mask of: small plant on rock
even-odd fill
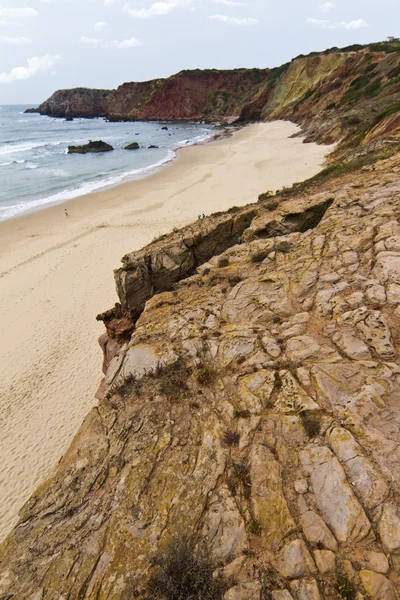
[[[320,433],[321,425],[321,419],[320,414],[315,411],[302,411],[300,414],[301,421],[304,428],[308,436],[311,438],[317,437]]]
[[[343,573],[338,573],[337,578],[336,585],[336,589],[338,593],[340,598],[344,600],[356,600],[357,594],[356,590],[353,584],[349,580],[347,576]]]
[[[152,599],[157,600],[219,600],[226,590],[223,580],[214,578],[213,574],[215,567],[208,556],[198,550],[195,550],[195,542],[189,538],[174,538],[163,553],[159,553],[153,560],[153,564],[157,566],[158,570],[151,580],[149,585]]]
[[[215,381],[216,375],[216,371],[209,365],[205,364],[205,365],[200,366],[196,377],[199,384],[205,386],[210,386]]]
[[[237,432],[230,431],[232,430],[227,430],[224,435],[224,443],[228,446],[239,446],[240,436]]]
[[[223,268],[227,267],[229,264],[229,259],[226,257],[222,257],[224,258],[220,258],[218,262],[218,267]]]
[[[255,520],[254,520],[250,522],[249,528],[251,533],[255,535],[260,536],[262,531],[260,524]]]

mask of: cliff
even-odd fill
[[[53,117],[78,118],[84,118],[105,117],[108,113],[108,104],[107,100],[110,93],[110,90],[95,90],[83,88],[75,88],[68,90],[60,90],[55,92],[52,96],[39,106],[36,112]]]
[[[127,254],[114,274],[120,303],[100,316],[107,328],[102,340],[105,378],[98,393],[99,406],[92,409],[52,476],[40,486],[20,512],[20,521],[0,548],[0,597],[36,600],[220,599],[229,600],[398,600],[400,591],[400,464],[400,166],[399,74],[397,54],[373,53],[371,60],[358,53],[300,58],[286,70],[270,99],[270,115],[295,115],[316,139],[332,136],[340,140],[328,167],[315,177],[276,194],[263,193],[257,203],[209,217],[158,239],[138,252]],[[319,62],[320,76],[311,75],[313,94],[306,93],[307,68]],[[339,81],[338,109],[323,107],[331,101],[334,81]],[[362,68],[373,82],[351,85]],[[379,76],[381,88],[367,90]],[[350,124],[349,115],[359,116],[360,122]]]
[[[313,53],[308,56],[300,56],[276,69],[186,70],[168,78],[142,82],[125,83],[114,91],[77,89],[58,91],[37,110],[42,114],[71,118],[86,116],[104,116],[111,120],[164,120],[179,121],[190,120],[229,121],[237,119],[244,121],[284,118],[300,123],[310,130],[311,139],[317,139],[313,128],[318,127],[318,141],[328,142],[341,140],[356,125],[368,126],[375,119],[372,108],[376,110],[387,108],[388,102],[398,99],[399,75],[399,45],[395,42],[389,44],[371,44],[367,46],[354,46],[340,50],[336,48],[320,53]],[[354,107],[360,108],[362,98],[362,115],[352,115]],[[354,116],[360,119],[360,124],[354,123]],[[323,132],[320,126],[323,122]]]

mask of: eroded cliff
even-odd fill
[[[102,315],[107,332],[102,338],[105,378],[99,391],[99,406],[91,411],[51,478],[40,486],[20,512],[20,522],[0,548],[0,598],[36,600],[106,600],[204,598],[234,600],[398,600],[400,591],[400,224],[400,121],[394,109],[398,86],[389,85],[390,95],[355,98],[364,126],[361,139],[358,129],[341,136],[330,166],[313,179],[276,194],[264,193],[256,204],[212,216],[160,238],[142,250],[125,256],[115,274],[120,303]],[[303,114],[304,126],[323,136],[338,114],[319,110]],[[291,99],[283,89],[282,111],[291,111],[304,95],[293,88]]]

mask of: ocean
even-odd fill
[[[169,124],[152,122],[109,123],[102,119],[76,119],[70,122],[36,114],[24,114],[24,110],[30,106],[0,106],[0,221],[78,196],[111,187],[126,180],[144,177],[174,158],[178,148],[205,141],[214,134],[213,126],[194,123]],[[114,151],[100,154],[67,155],[67,146],[85,144],[90,140],[102,140],[114,146]],[[125,145],[136,141],[141,146],[139,150],[124,150]],[[148,149],[155,144],[158,148]]]

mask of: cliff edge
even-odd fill
[[[127,254],[114,274],[120,303],[98,317],[105,322],[106,333],[101,339],[105,378],[98,393],[99,406],[91,410],[51,478],[43,483],[20,511],[20,521],[0,548],[0,597],[36,600],[216,599],[241,600],[398,600],[400,591],[400,259],[400,161],[399,74],[389,77],[390,70],[398,68],[399,55],[385,53],[365,59],[364,49],[358,57],[368,74],[380,79],[380,93],[367,91],[365,82],[350,84],[360,76],[357,62],[357,75],[338,76],[343,65],[333,64],[312,95],[304,92],[302,73],[286,71],[286,85],[276,89],[271,116],[279,109],[297,117],[311,136],[340,138],[328,167],[316,177],[274,194],[266,191],[255,204],[214,215],[158,239],[139,252]],[[320,107],[331,99],[333,80],[345,81],[338,110]],[[341,116],[348,107],[362,121],[352,125]]]

